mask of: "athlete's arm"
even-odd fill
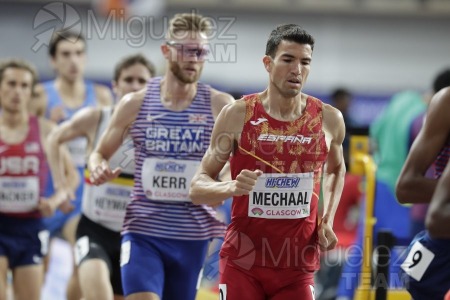
[[[39,123],[41,130],[41,137],[42,143],[51,172],[55,189],[56,191],[51,197],[45,200],[43,198],[39,203],[38,208],[44,216],[51,216],[58,207],[65,202],[75,199],[74,191],[79,184],[79,175],[71,161],[69,153],[66,147],[62,145],[56,148],[56,151],[52,152],[55,153],[60,157],[62,163],[58,169],[52,162],[50,159],[50,146],[47,141],[51,131],[55,129],[55,125],[46,119],[39,119]]]
[[[225,106],[234,102],[235,100],[232,96],[226,93],[213,89],[211,89],[211,107],[214,120],[217,120],[217,118],[220,113]],[[227,161],[225,165],[218,175],[218,180],[223,181],[227,181],[231,180],[231,174],[229,165],[229,161]]]
[[[50,166],[58,173],[55,179],[55,183],[59,185],[66,185],[66,181],[64,169],[64,161],[59,150],[61,145],[78,137],[86,137],[88,141],[89,150],[93,142],[94,136],[97,131],[100,115],[101,117],[101,109],[90,107],[86,107],[74,114],[72,118],[62,123],[51,131],[47,139],[49,157],[48,158]]]
[[[32,98],[29,102],[28,109],[29,112],[34,115],[40,117],[45,117],[45,113],[47,104],[47,96],[44,88],[41,84],[37,84],[34,89]]]
[[[434,238],[450,239],[450,228],[448,225],[450,222],[450,163],[448,163],[441,178],[439,180],[435,191],[432,198],[427,215],[426,220],[426,226],[429,232],[430,236]]]
[[[245,101],[238,101],[224,107],[218,117],[212,133],[210,146],[203,158],[199,169],[191,182],[191,186],[189,196],[194,204],[204,204],[213,205],[229,198],[235,195],[240,195],[249,194],[256,182],[258,176],[262,174],[259,170],[256,171],[244,170],[237,176],[236,180],[217,182],[215,179],[223,168],[229,158],[235,144],[242,130],[245,116]]]
[[[112,171],[109,166],[108,161],[117,150],[123,142],[128,133],[129,127],[135,120],[145,96],[146,89],[125,95],[122,100],[120,100],[115,109],[107,128],[101,138],[95,149],[90,156],[88,160],[89,168],[91,175],[91,182],[97,185],[101,184],[116,177],[120,174],[121,169],[117,168]]]
[[[425,178],[425,174],[430,165],[432,164],[450,136],[450,120],[449,116],[450,108],[450,88],[446,88],[435,94],[429,106],[424,124],[420,132],[414,142],[411,148],[398,180],[396,188],[396,196],[401,203],[429,203],[436,186],[437,180]]]
[[[323,105],[323,127],[327,139],[329,139],[329,151],[324,170],[324,182],[323,194],[324,210],[319,233],[320,243],[322,250],[331,250],[337,245],[337,238],[332,230],[335,214],[343,189],[346,169],[343,154],[342,144],[345,136],[345,126],[342,115],[338,110],[329,105]]]
[[[109,88],[105,86],[96,84],[94,87],[95,92],[98,106],[103,107],[111,106],[113,103],[113,99],[112,94]]]

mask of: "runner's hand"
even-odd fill
[[[264,173],[260,170],[257,170],[251,171],[247,169],[243,169],[236,178],[236,179],[232,181],[232,186],[233,196],[237,196],[248,195],[253,189],[256,183],[258,177],[262,175]]]
[[[319,240],[319,244],[321,251],[326,251],[334,249],[336,246],[338,241],[337,237],[334,232],[331,225],[328,223],[321,222],[319,226],[318,233]]]
[[[118,177],[121,172],[121,168],[117,168],[113,170],[111,170],[109,165],[106,161],[102,161],[102,163],[94,168],[93,170],[90,170],[90,180],[92,184],[96,185],[100,185],[117,177]]]

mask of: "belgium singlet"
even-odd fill
[[[278,121],[267,114],[258,95],[254,94],[244,97],[246,104],[246,116],[238,147],[234,152],[231,161],[231,172],[233,180],[243,169],[254,170],[258,169],[263,172],[251,193],[247,195],[234,197],[232,207],[232,219],[227,231],[224,244],[221,251],[221,256],[230,258],[236,264],[242,267],[261,266],[283,268],[295,268],[307,270],[314,270],[318,268],[318,257],[319,253],[317,227],[318,196],[320,192],[320,179],[323,166],[328,154],[324,133],[322,129],[322,101],[309,96],[303,114],[293,122]]]
[[[46,183],[49,170],[44,149],[41,142],[40,128],[38,119],[33,116],[29,116],[29,130],[27,136],[23,142],[11,145],[6,143],[0,139],[0,214],[4,214],[15,217],[34,218],[40,218],[42,214],[36,209],[39,200],[43,193]]]
[[[131,140],[128,136],[120,147],[109,160],[111,169],[114,169],[119,166],[122,170],[118,177],[101,185],[97,186],[91,184],[88,170],[86,168],[84,178],[85,184],[83,192],[82,205],[82,213],[92,221],[118,233],[122,228],[123,222],[127,205],[131,199],[131,195],[133,183],[133,178],[135,166],[134,161],[134,148]],[[102,109],[99,123],[93,146],[94,149],[109,123],[112,113],[112,107]]]
[[[150,80],[147,86],[147,91],[140,110],[130,132],[134,143],[136,162],[135,181],[131,201],[127,208],[123,233],[138,233],[155,237],[183,240],[205,240],[215,237],[223,236],[225,226],[215,218],[215,213],[213,209],[205,205],[194,205],[188,197],[190,182],[197,169],[204,154],[209,146],[213,123],[210,98],[210,87],[201,83],[197,83],[197,92],[190,106],[184,110],[177,112],[166,109],[162,104],[160,90],[161,76]]]

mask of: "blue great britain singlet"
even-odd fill
[[[224,235],[225,225],[215,218],[215,210],[205,205],[194,205],[188,197],[190,182],[197,169],[204,154],[209,146],[214,121],[211,109],[210,94],[210,86],[201,83],[197,84],[197,93],[191,105],[183,111],[177,112],[166,109],[162,104],[160,90],[161,77],[155,77],[148,82],[146,94],[139,113],[130,131],[134,144],[136,161],[135,182],[131,201],[128,206],[124,223],[123,234],[128,232],[179,240],[205,240]]]

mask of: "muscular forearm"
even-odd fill
[[[332,225],[334,222],[335,213],[337,209],[343,189],[345,172],[345,167],[340,165],[335,172],[325,174],[325,178],[324,199],[324,203],[323,222],[329,223]]]
[[[218,182],[214,180],[206,174],[202,173],[203,174],[197,174],[192,180],[191,187],[189,192],[189,196],[193,203],[198,205],[203,204],[213,205],[221,202],[232,197],[233,195],[231,187],[232,181]]]
[[[48,142],[47,149],[47,160],[49,164],[55,189],[57,189],[65,186],[67,181],[66,174],[64,168],[64,164],[62,160],[61,153],[61,149],[60,144],[58,140],[58,137],[54,135],[50,135],[47,141]]]
[[[425,178],[426,177],[421,176],[417,178],[409,178],[406,176],[400,178],[396,187],[396,194],[397,198],[400,203],[430,203],[433,194],[436,188],[437,180]]]

